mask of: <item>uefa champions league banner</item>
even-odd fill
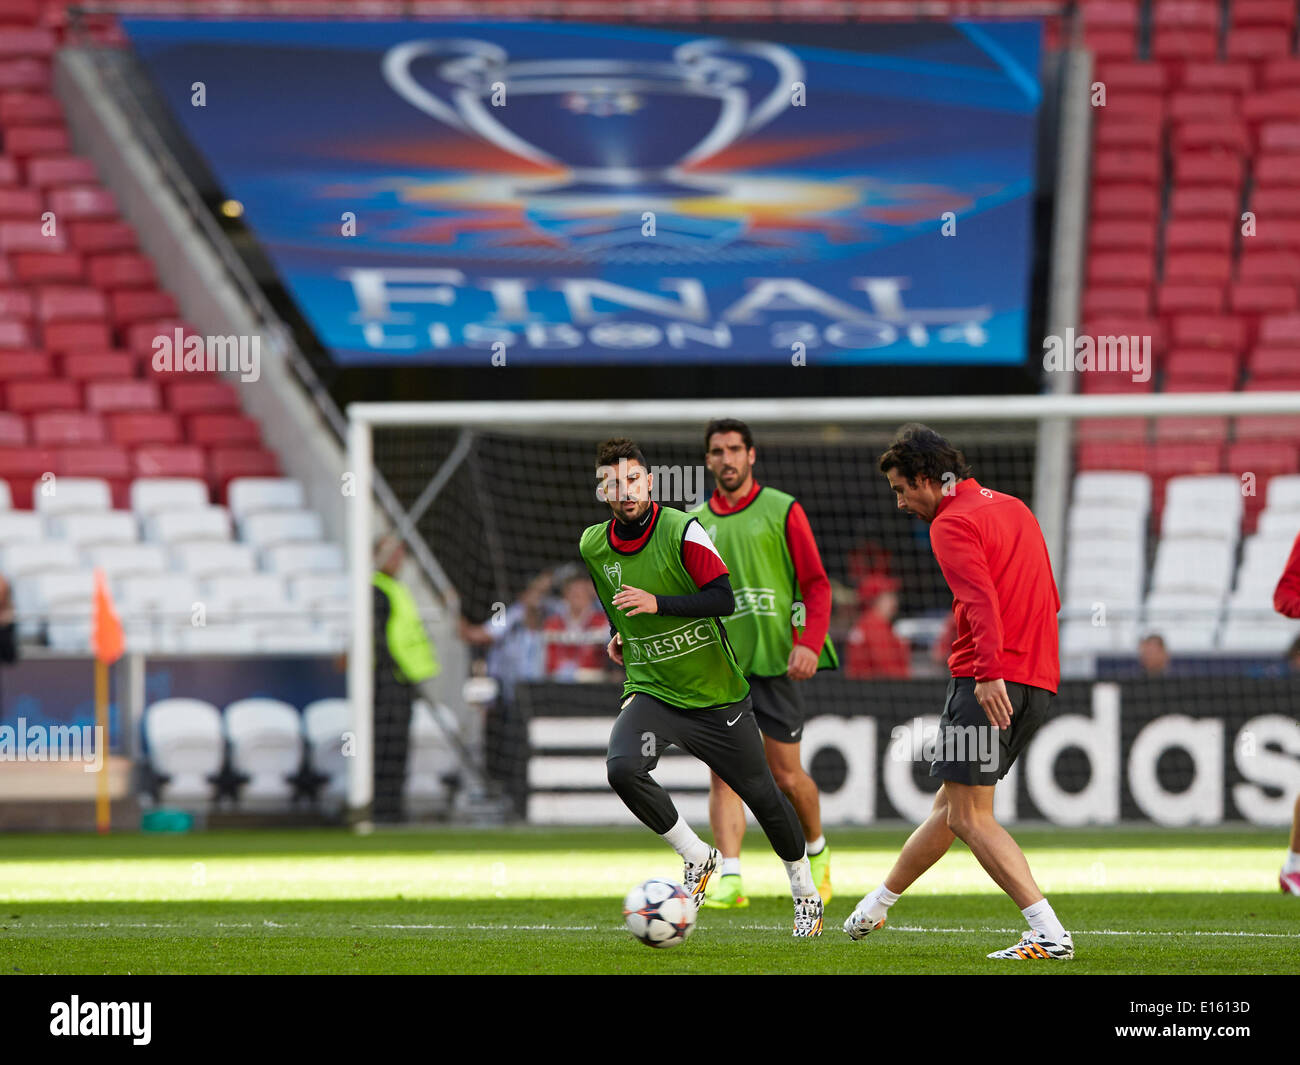
[[[1163,678],[1101,683],[1066,681],[1053,701],[1049,716],[995,792],[995,810],[1001,822],[1040,820],[1065,826],[1144,821],[1171,827],[1238,821],[1283,827],[1290,824],[1295,795],[1300,789],[1300,678]],[[928,816],[939,781],[928,776],[946,684],[943,679],[863,682],[821,673],[804,687],[809,716],[801,738],[801,759],[821,790],[822,817],[829,824],[865,824],[894,818],[917,824]],[[534,684],[518,687],[520,705],[528,716],[528,818],[539,824],[630,824],[633,818],[605,782],[605,747],[621,697],[621,686]],[[707,824],[708,769],[694,759],[671,748],[653,772],[688,820]]]
[[[340,364],[520,365],[793,363],[1018,364],[1026,358],[1041,31],[1037,23],[648,27],[526,22],[223,22],[126,19],[126,32],[155,87],[267,251],[302,312]]]

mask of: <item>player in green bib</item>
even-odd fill
[[[816,890],[799,819],[769,770],[744,673],[720,619],[733,613],[735,604],[726,566],[698,521],[684,513],[653,501],[654,479],[638,446],[623,437],[601,443],[597,453],[597,491],[614,516],[584,530],[579,548],[611,625],[608,655],[627,671],[620,712],[611,731],[607,757],[608,781],[632,813],[674,848],[684,861],[683,882],[698,907],[722,856],[697,836],[651,773],[665,749],[674,744],[701,760],[750,807],[787,869],[794,903],[794,936],[820,936],[824,906]]]
[[[802,766],[799,752],[806,711],[798,686],[819,670],[839,668],[835,650],[827,635],[831,610],[830,584],[806,515],[793,496],[757,482],[753,474],[756,453],[750,427],[735,418],[710,421],[705,433],[706,462],[718,485],[710,498],[690,512],[701,521],[733,577],[736,611],[724,622],[733,647],[749,683],[757,723],[764,736],[766,757],[775,780],[796,811],[804,831],[815,881],[824,904],[831,900],[830,853],[822,831],[818,787]],[[722,908],[747,907],[740,872],[740,851],[746,824],[742,798],[715,773],[710,788],[710,817],[714,837],[723,857],[720,877],[704,905]]]

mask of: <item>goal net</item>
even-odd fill
[[[457,646],[438,648],[451,669],[441,688],[441,728],[466,780],[500,798],[508,814],[540,823],[619,823],[631,819],[604,782],[603,750],[623,677],[604,652],[609,630],[576,546],[583,529],[610,516],[596,489],[596,446],[608,437],[634,438],[647,458],[660,505],[688,510],[707,499],[716,485],[705,463],[705,427],[712,418],[737,417],[750,426],[757,454],[755,480],[794,495],[806,512],[833,592],[830,631],[841,665],[805,684],[809,722],[801,752],[822,791],[826,820],[859,823],[924,815],[933,789],[924,754],[944,698],[952,598],[931,552],[926,524],[899,512],[877,462],[902,423],[921,420],[961,448],[980,484],[1025,499],[1043,527],[1060,589],[1063,684],[1047,726],[999,793],[1003,816],[1082,824],[1144,818],[1175,824],[1238,818],[1284,823],[1300,779],[1300,646],[1292,651],[1300,626],[1273,610],[1273,591],[1300,526],[1300,394],[1205,395],[358,405],[351,408],[351,464],[359,499],[367,499],[369,469],[380,469],[407,513],[409,538],[426,548],[455,590]],[[357,740],[349,803],[359,811],[404,773],[403,752],[376,756],[372,728],[391,689],[377,689],[371,629],[374,511],[353,508],[351,556],[355,629],[349,681]],[[666,756],[657,774],[689,818],[706,818],[707,772],[690,758]]]

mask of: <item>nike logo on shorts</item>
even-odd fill
[[[730,720],[726,723],[728,727],[732,726],[743,716],[743,712],[734,719]]]
[[[800,727],[790,732],[791,738],[796,738],[802,730],[802,725]]]

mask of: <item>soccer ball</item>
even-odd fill
[[[633,936],[649,947],[664,948],[680,945],[693,929],[696,918],[696,906],[694,901],[681,885],[663,878],[652,878],[633,888],[625,898],[623,908],[626,925]]]

